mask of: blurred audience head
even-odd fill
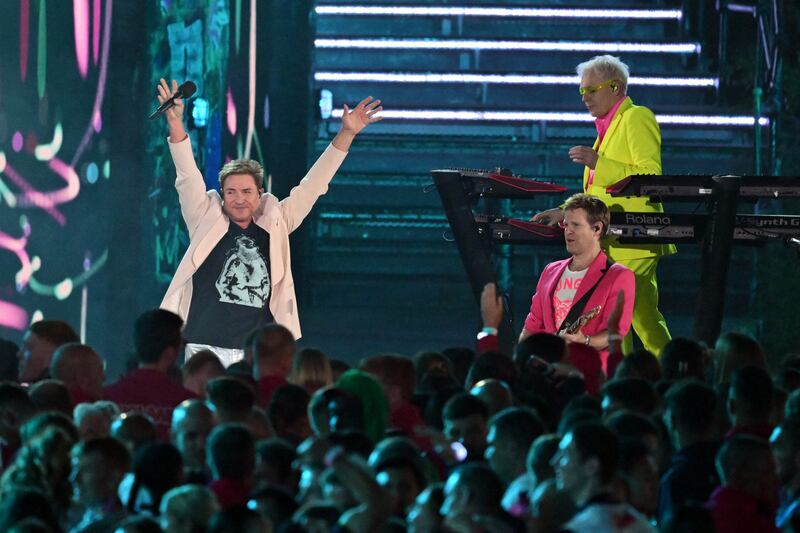
[[[733,332],[729,332],[721,335],[716,342],[714,350],[715,374],[715,385],[730,381],[732,374],[737,370],[746,366],[755,366],[763,368],[767,367],[766,355],[758,341],[747,335]]]
[[[486,447],[486,439],[488,431],[488,406],[482,400],[466,392],[461,392],[450,398],[445,405],[442,414],[444,425],[444,434],[450,441],[460,443],[467,450],[467,458],[471,460],[482,460]]]
[[[105,378],[105,362],[95,350],[85,344],[75,343],[68,343],[59,347],[53,355],[50,367],[50,374],[52,378],[61,381],[71,391],[75,391],[86,398],[80,398],[81,401],[96,401],[102,399],[103,393],[103,385]]]
[[[170,440],[180,452],[186,469],[194,471],[203,471],[206,467],[206,443],[209,435],[213,428],[215,423],[213,414],[207,403],[201,400],[193,399],[184,401],[173,410],[170,431]]]
[[[245,426],[240,424],[226,423],[215,427],[208,439],[206,455],[208,463],[214,479],[229,479],[243,481],[251,481],[255,470],[256,457],[255,452],[255,442],[249,429]],[[236,453],[231,453],[231,450],[236,450]]]
[[[183,386],[203,399],[207,396],[207,383],[211,380],[219,377],[225,375],[225,367],[217,355],[212,350],[200,350],[192,355],[183,365],[181,369]]]
[[[514,400],[511,389],[505,382],[495,379],[486,379],[476,383],[469,392],[486,403],[489,409],[489,416],[492,416],[502,410],[514,405]]]
[[[255,335],[253,345],[253,374],[256,379],[268,376],[277,376],[285,378],[289,376],[291,372],[296,346],[295,340],[291,332],[284,326],[275,323],[262,327]]]
[[[702,380],[706,379],[706,366],[707,360],[706,349],[699,343],[689,338],[676,337],[667,343],[661,353],[662,378],[668,381],[675,381],[687,378]]]
[[[528,451],[535,440],[545,433],[545,427],[538,415],[531,409],[519,407],[510,407],[494,415],[488,422],[487,447],[485,451],[485,457],[489,465],[499,477],[504,485],[508,485],[521,475],[526,474],[526,461]]]
[[[161,521],[165,531],[172,533],[196,533],[206,531],[210,517],[219,510],[219,505],[213,492],[205,486],[193,484],[191,485],[184,485],[171,489],[164,494],[160,506]]]
[[[48,377],[53,354],[57,348],[68,343],[79,343],[80,339],[72,328],[65,322],[57,320],[42,320],[32,323],[22,338],[22,345],[19,350],[19,381],[25,383],[32,383]]]
[[[286,440],[296,446],[311,435],[311,431],[307,411],[310,398],[308,391],[299,385],[287,384],[276,389],[267,408],[267,415],[270,423],[276,435]]]
[[[154,309],[143,312],[136,320],[134,326],[134,344],[139,361],[141,365],[150,365],[164,372],[172,368],[183,353],[183,340],[182,333],[183,321],[179,315],[163,309]]]
[[[289,382],[304,388],[309,394],[313,394],[317,390],[332,385],[333,381],[333,374],[329,359],[322,351],[312,348],[303,348],[297,352],[294,358],[292,366],[292,370],[288,377]]]

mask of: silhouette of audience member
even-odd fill
[[[362,359],[359,369],[372,375],[380,382],[389,404],[389,426],[399,430],[409,436],[414,437],[418,428],[424,425],[424,421],[416,405],[412,402],[415,389],[416,378],[413,362],[406,357],[398,355],[387,354]]]
[[[196,484],[187,484],[169,490],[163,497],[161,501],[160,513],[164,530],[173,533],[193,533],[204,532],[212,515],[219,510],[219,505],[213,492],[207,487]]]
[[[159,436],[163,440],[167,441],[173,408],[184,400],[197,397],[194,393],[171,381],[168,374],[175,365],[178,358],[183,352],[182,320],[178,315],[162,309],[154,309],[142,313],[136,320],[134,326],[134,344],[139,360],[138,368],[131,371],[104,389],[104,398],[116,403],[122,412],[133,411],[141,412],[151,417],[155,423]]]
[[[466,389],[469,390],[479,381],[492,378],[500,380],[509,385],[513,391],[519,372],[512,359],[506,355],[499,352],[490,351],[483,354],[474,361],[470,368],[464,383]]]
[[[474,462],[458,466],[448,477],[444,489],[444,499],[440,512],[444,518],[444,530],[473,531],[479,529],[492,530],[524,531],[524,525],[505,511],[501,505],[504,490],[501,479],[485,464]]]
[[[604,415],[608,416],[619,410],[625,410],[647,416],[652,415],[658,407],[659,399],[652,383],[642,378],[625,378],[612,380],[604,385],[601,391]]]
[[[642,441],[634,439],[621,439],[620,463],[618,476],[624,490],[624,500],[643,515],[652,519],[656,514],[659,501],[659,471],[657,457],[651,448]]]
[[[717,398],[713,388],[692,378],[675,383],[667,392],[664,402],[663,420],[673,447],[676,451],[671,458],[671,462],[660,481],[658,519],[659,523],[665,523],[669,521],[672,514],[683,505],[693,503],[704,503],[719,483],[715,463],[720,444],[715,435],[715,419],[717,412]]]
[[[38,410],[43,411],[55,411],[63,413],[70,417],[73,410],[73,404],[71,396],[67,388],[62,382],[51,379],[45,379],[34,383],[29,389],[29,396]]]
[[[294,337],[287,328],[278,324],[269,324],[258,331],[255,336],[253,354],[253,376],[257,381],[257,404],[263,408],[267,407],[275,390],[288,383],[287,379],[291,372],[296,346]]]
[[[582,422],[564,435],[559,446],[559,451],[553,459],[558,488],[568,493],[579,511],[562,529],[576,532],[598,530],[633,532],[656,532],[648,520],[631,506],[622,502],[613,494],[612,486],[619,462],[619,440],[610,429],[597,422]]]
[[[206,398],[206,388],[208,381],[226,374],[225,367],[218,356],[211,350],[203,349],[193,354],[184,364],[181,369],[182,379],[183,386],[201,398]]]
[[[676,381],[687,378],[693,378],[703,381],[706,377],[706,368],[709,361],[703,346],[691,339],[676,337],[666,344],[661,355],[662,378],[667,381]]]
[[[73,530],[109,530],[127,515],[118,495],[118,486],[130,467],[131,461],[129,452],[123,444],[114,438],[106,437],[89,439],[80,443],[73,449],[71,478],[75,491],[74,498],[83,508],[83,513]]]
[[[344,373],[336,382],[336,388],[350,394],[360,400],[363,424],[363,433],[374,443],[379,442],[384,436],[385,430],[388,424],[389,414],[389,405],[380,382],[371,375],[359,370],[351,369]]]
[[[183,467],[181,455],[175,446],[162,442],[152,442],[142,446],[134,452],[132,472],[127,475],[120,484],[119,493],[124,505],[131,513],[158,515],[160,511],[162,498],[170,489],[179,486],[183,483]]]
[[[283,531],[294,522],[293,518],[298,511],[299,507],[292,494],[279,487],[267,486],[263,486],[252,493],[248,502],[248,508],[256,511],[265,519],[271,523],[274,531]],[[335,527],[340,514],[334,506],[335,514],[332,525]],[[309,507],[306,507],[302,512]]]
[[[86,440],[93,438],[106,437],[110,436],[112,423],[119,414],[116,405],[110,402],[97,402],[93,403],[81,403],[76,406],[73,411],[73,417],[81,439]]]
[[[256,460],[255,449],[255,443],[249,429],[241,424],[225,423],[215,427],[208,439],[206,455],[212,478],[209,488],[214,492],[220,505],[223,510],[247,504],[249,494],[253,487]],[[237,452],[231,454],[232,449]]]
[[[61,527],[58,517],[46,492],[38,488],[23,485],[12,489],[4,493],[4,497],[0,501],[0,530],[9,532],[15,528],[22,530],[23,523],[30,524],[29,520],[34,518],[38,522],[37,526],[44,528],[31,530],[36,531],[60,531]]]
[[[273,527],[267,518],[255,511],[251,510],[244,506],[233,506],[226,508],[224,505],[221,510],[214,514],[209,521],[207,533],[229,533],[233,532],[242,533],[268,533],[273,531]]]
[[[716,341],[714,352],[715,373],[714,384],[719,385],[729,381],[735,371],[746,366],[756,366],[762,368],[767,368],[766,356],[760,344],[750,336],[734,332],[728,332],[721,335]]]
[[[452,375],[459,384],[465,384],[468,373],[476,357],[475,351],[469,348],[463,347],[451,347],[442,350],[442,354],[450,361],[450,366],[452,370]]]
[[[759,532],[767,533],[779,531],[775,523],[779,484],[774,460],[767,442],[756,437],[739,434],[724,442],[717,456],[717,469],[722,485],[712,493],[706,505],[712,516],[717,533]]]
[[[0,338],[0,381],[18,382],[19,372],[19,347],[13,342],[9,340]]]
[[[75,442],[73,433],[53,425],[46,427],[29,439],[19,450],[0,478],[0,501],[4,500],[7,492],[23,486],[40,489],[46,494],[59,520],[66,520],[72,496],[72,491],[69,480],[70,462],[70,451]]]
[[[298,385],[288,384],[275,390],[267,410],[267,416],[276,436],[282,438],[296,446],[312,434],[307,413],[310,396],[306,389]]]
[[[443,519],[439,511],[444,501],[444,486],[441,482],[430,485],[418,495],[407,515],[408,533],[424,533],[434,531],[440,531]]]
[[[776,472],[782,489],[780,503],[777,514],[776,525],[782,529],[788,529],[792,517],[800,507],[800,418],[786,418],[775,429],[770,439],[771,448],[776,466]]]
[[[443,408],[442,415],[444,426],[444,434],[452,442],[457,442],[465,447],[467,454],[466,460],[481,460],[484,456],[488,427],[488,407],[483,401],[468,393],[462,392],[449,399]]]
[[[642,349],[629,354],[624,359],[617,367],[613,377],[617,379],[630,378],[637,378],[644,379],[654,384],[661,380],[662,373],[658,358],[649,351]]]
[[[494,415],[489,421],[485,457],[489,465],[498,476],[506,489],[501,504],[504,509],[516,516],[522,515],[527,509],[527,496],[534,486],[535,480],[529,476],[526,466],[527,453],[534,441],[545,432],[544,425],[537,414],[528,408],[510,407]]]
[[[322,351],[311,348],[305,348],[298,351],[294,358],[292,366],[292,370],[288,378],[289,382],[304,388],[311,394],[320,389],[329,386],[333,384],[333,374],[329,359]]]
[[[292,495],[298,491],[299,473],[295,468],[297,457],[296,447],[281,438],[275,437],[256,441],[256,455],[255,486],[270,486],[282,488]]]
[[[101,357],[90,347],[84,344],[74,343],[68,343],[58,348],[53,355],[50,367],[50,374],[52,378],[61,381],[68,388],[72,398],[73,406],[83,402],[89,403],[103,399],[103,384],[105,380],[105,364]]]
[[[150,417],[142,413],[135,412],[121,413],[111,424],[111,436],[118,439],[127,446],[131,454],[135,454],[139,449],[154,442],[158,439],[158,431],[154,422]]]
[[[201,400],[194,399],[184,401],[175,408],[173,412],[170,434],[170,440],[182,456],[184,468],[184,476],[187,481],[206,483],[211,479],[207,469],[206,454],[206,445],[208,437],[215,424],[214,416],[211,410],[205,402]]]
[[[514,405],[514,401],[511,389],[507,384],[499,380],[490,378],[480,381],[473,386],[469,392],[486,403],[489,409],[488,414],[492,416],[505,409]]]
[[[74,330],[65,322],[57,320],[42,320],[32,323],[24,335],[18,355],[19,361],[19,381],[23,383],[33,383],[50,377],[49,372],[53,354],[59,346],[69,343],[76,343],[80,341]]]
[[[542,532],[549,532],[560,531],[562,525],[566,523],[575,515],[576,509],[575,504],[567,493],[558,489],[556,479],[547,479],[536,486],[530,497],[530,504],[529,531]]]
[[[731,377],[727,406],[728,415],[732,426],[726,437],[728,439],[736,435],[746,434],[755,436],[764,440],[768,440],[772,432],[770,418],[774,396],[774,386],[771,378],[764,368],[753,366],[745,366],[734,371]]]

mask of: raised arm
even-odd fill
[[[368,125],[380,121],[381,117],[376,115],[383,109],[380,105],[380,100],[374,100],[368,96],[352,109],[345,105],[340,130],[330,145],[314,164],[300,183],[292,189],[289,196],[280,202],[280,206],[287,228],[290,233],[296,229],[308,214],[319,197],[327,191],[328,184],[343,161],[355,137]]]
[[[342,151],[347,152],[349,149],[353,140],[364,128],[370,124],[380,121],[382,117],[376,115],[383,109],[380,105],[381,100],[375,100],[370,96],[363,100],[352,110],[345,104],[343,108],[343,113],[341,126],[338,133],[332,142],[333,146]]]
[[[163,113],[169,128],[169,142],[174,143],[183,141],[187,136],[183,122],[183,117],[184,105],[182,99],[175,99],[175,105]],[[161,78],[157,87],[158,91],[157,99],[160,105],[169,100],[178,88],[177,80],[172,80],[172,87],[168,85],[165,79]]]
[[[174,106],[163,113],[168,126],[169,132],[168,144],[177,175],[175,185],[178,194],[182,214],[191,238],[203,215],[209,208],[210,202],[202,175],[195,162],[190,140],[183,124],[183,115],[184,105],[182,99],[176,99]],[[158,93],[157,98],[160,105],[172,97],[178,87],[177,81],[173,80],[171,88],[162,77],[157,87]]]

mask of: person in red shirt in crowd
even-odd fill
[[[267,407],[274,391],[284,385],[289,384],[287,379],[292,369],[292,365],[296,347],[294,336],[286,327],[274,323],[261,328],[256,335],[253,345],[253,376],[257,381],[258,398],[257,403],[263,408]]]
[[[140,366],[104,389],[104,398],[116,403],[122,412],[135,411],[149,415],[155,423],[161,438],[167,440],[173,408],[185,400],[198,397],[197,395],[169,379],[168,373],[183,352],[183,339],[181,331],[184,322],[177,314],[161,309],[154,309],[142,313],[136,320],[134,328],[134,343]]]
[[[249,493],[253,487],[256,462],[255,442],[251,433],[243,424],[227,423],[218,426],[212,431],[207,443],[207,461],[213,477],[209,487],[216,496],[221,508],[224,509],[247,504]]]
[[[73,406],[79,403],[99,401],[103,396],[103,385],[105,378],[105,363],[98,353],[88,345],[77,343],[70,343],[60,346],[53,355],[50,367],[50,374],[52,378],[63,382],[68,389],[72,398]]]
[[[779,481],[777,477],[775,462],[768,442],[750,435],[736,435],[724,443],[717,456],[716,463],[718,473],[722,483],[711,495],[706,505],[713,518],[717,533],[748,533],[752,532],[767,533],[778,532],[775,522],[778,499]]]

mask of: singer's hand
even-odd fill
[[[360,102],[355,108],[351,109],[346,105],[344,105],[342,119],[342,124],[340,130],[332,142],[333,146],[342,151],[348,151],[354,137],[368,125],[382,120],[382,117],[376,115],[384,109],[380,104],[381,100],[374,100],[369,96]]]
[[[157,87],[158,93],[157,98],[160,105],[169,100],[178,89],[178,84],[176,80],[172,80],[172,85],[171,89],[165,79],[161,78],[158,86]],[[164,114],[169,122],[178,121],[182,121],[184,106],[182,99],[176,99],[174,106],[164,112]]]
[[[346,104],[344,106],[342,120],[342,130],[349,132],[356,135],[368,125],[382,120],[382,117],[375,115],[383,110],[380,100],[374,100],[369,96],[361,101],[356,107],[351,110]]]
[[[187,137],[182,118],[184,106],[182,99],[176,99],[174,106],[164,112],[169,128],[169,141],[175,143],[183,141]],[[171,98],[178,88],[177,82],[173,80],[171,89],[163,77],[157,87],[158,93],[158,97],[159,106]]]
[[[574,146],[569,151],[569,156],[572,162],[581,164],[593,170],[595,169],[598,159],[598,155],[593,148],[586,146]]]

